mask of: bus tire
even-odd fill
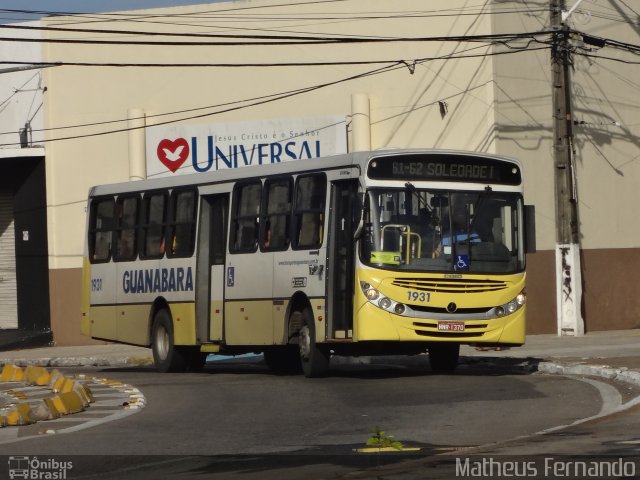
[[[430,363],[432,372],[438,374],[449,374],[454,372],[458,364],[460,345],[458,344],[443,344],[441,345],[432,345],[428,350]]]
[[[186,360],[183,351],[174,345],[173,323],[169,312],[165,309],[161,309],[155,314],[152,329],[152,349],[155,367],[160,373],[185,371],[187,366]]]
[[[315,325],[312,312],[310,308],[305,308],[302,313],[302,324],[298,336],[298,341],[301,367],[304,375],[309,378],[326,376],[329,369],[329,351],[316,343],[315,336]]]

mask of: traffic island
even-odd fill
[[[57,370],[50,371],[42,367],[36,366],[29,366],[24,369],[15,365],[4,365],[0,374],[0,427],[29,425],[38,421],[57,419],[61,416],[81,412],[93,402],[94,398],[89,387],[77,379],[66,376]],[[3,384],[10,388],[3,389]]]

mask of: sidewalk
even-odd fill
[[[0,351],[0,366],[7,364],[13,364],[17,366],[27,366],[31,365],[47,367],[100,366],[153,365],[152,353],[149,348],[118,344],[104,344],[106,345],[51,347],[43,347]]]
[[[537,367],[543,371],[552,371],[554,367],[565,369],[564,373],[584,373],[586,366],[591,369],[589,374],[601,374],[612,379],[612,370],[623,372],[639,372],[637,381],[640,386],[640,330],[624,330],[620,331],[592,332],[581,337],[559,337],[555,335],[529,335],[524,346],[497,351],[493,350],[483,351],[467,346],[461,348],[461,363],[468,361],[499,361],[506,358],[512,363],[518,364],[517,359],[526,360],[533,368]],[[13,364],[20,366],[35,365],[49,367],[80,366],[108,366],[149,365],[153,363],[150,348],[118,344],[107,344],[92,346],[49,347],[0,351],[0,365]],[[630,379],[634,375],[627,375]]]

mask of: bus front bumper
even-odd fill
[[[477,320],[465,320],[455,316],[446,320],[435,320],[419,318],[412,318],[393,314],[376,307],[370,303],[366,303],[357,311],[357,319],[354,331],[354,341],[444,342],[449,342],[465,344],[522,345],[525,340],[525,327],[526,305],[512,314],[497,318]]]

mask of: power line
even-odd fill
[[[485,11],[483,7],[466,7],[432,10],[426,10],[407,12],[391,15],[387,11],[377,12],[360,12],[356,14],[349,12],[343,14],[333,13],[315,13],[301,14],[297,12],[293,15],[282,13],[277,14],[263,13],[251,14],[251,16],[241,14],[229,15],[228,12],[235,12],[248,9],[261,9],[281,7],[290,7],[297,4],[292,3],[284,5],[268,5],[252,7],[210,10],[199,12],[181,12],[140,14],[117,12],[106,12],[98,13],[53,11],[18,9],[0,9],[0,12],[13,14],[20,13],[29,15],[50,16],[67,16],[73,19],[87,17],[95,21],[119,21],[134,22],[150,18],[187,18],[199,20],[201,19],[257,21],[328,20],[367,20],[409,18],[422,18],[460,16],[493,15],[533,12],[546,12],[546,9],[532,9],[527,7],[525,11],[518,7],[489,11]],[[308,5],[321,2],[303,2],[296,5]]]
[[[596,59],[607,60],[616,62],[621,63],[633,65],[640,65],[640,60],[636,61],[626,60],[614,57],[599,55],[592,54],[580,52],[576,52],[575,54],[581,56]]]
[[[469,52],[481,48],[485,48],[488,46],[475,46],[458,52],[457,54],[448,54],[440,56],[420,58],[409,61],[399,59],[384,61],[388,62],[390,67],[399,66],[400,68],[413,66],[433,61],[455,59],[478,58],[510,54],[528,52],[548,49],[548,47],[532,48],[525,48],[518,50],[512,50],[501,52],[485,52],[481,54],[469,54]],[[235,104],[259,100],[272,97],[276,95],[283,95],[292,92],[283,92],[281,93],[258,97],[216,105],[163,113],[145,117],[146,119],[200,111]],[[121,119],[90,123],[34,130],[34,132],[50,131],[104,125],[123,122],[130,120],[131,119]],[[16,132],[0,132],[0,135],[12,135]],[[294,66],[299,66],[303,64],[297,64]],[[369,62],[372,64],[379,62]],[[241,67],[242,65],[232,65]],[[180,67],[185,66],[182,63]],[[192,117],[188,117],[184,119],[189,119]],[[197,65],[200,66],[208,66],[206,65]]]
[[[94,133],[68,136],[41,140],[45,143],[56,141],[101,136],[109,134],[126,132],[132,130],[170,124],[190,120],[212,116],[239,110],[293,97],[304,93],[308,93],[339,84],[399,69],[407,68],[408,63],[402,60],[390,65],[377,68],[370,71],[329,82],[286,92],[245,100],[215,106],[203,107],[178,112],[164,113],[156,116],[166,116],[189,112],[206,110],[223,106],[228,107],[214,112],[206,112],[170,120],[159,122],[141,127],[130,127],[118,128]],[[537,49],[519,50],[478,54],[475,58],[504,54],[511,54],[546,49],[541,47]],[[66,127],[58,127],[50,130],[66,128],[80,128],[102,124],[124,122],[125,119]],[[415,63],[444,59],[442,58],[417,59]],[[13,146],[17,143],[5,143],[0,146]],[[4,132],[2,135],[16,133],[14,132]]]
[[[211,116],[269,103],[299,95],[342,83],[382,73],[391,69],[404,68],[404,65],[400,66],[387,66],[337,80],[278,94],[258,98],[248,105],[241,105],[229,107],[215,112],[208,112],[181,118],[154,123],[153,125],[148,125],[136,127],[130,127],[120,128],[101,132],[40,140],[44,143],[49,143],[55,141],[94,137],[164,125]],[[18,145],[17,143],[2,143],[0,147],[13,146]],[[237,103],[243,103],[247,101],[242,101]]]
[[[151,41],[144,40],[137,41],[55,38],[32,38],[0,37],[0,41],[17,42],[44,43],[82,44],[93,45],[114,45],[131,46],[135,45],[156,46],[239,46],[262,45],[290,45],[313,44],[385,43],[410,42],[478,42],[507,41],[553,34],[552,30],[530,32],[498,34],[426,37],[390,37],[382,38],[348,37],[291,36],[237,35],[211,34],[189,34],[185,33],[161,34],[149,31],[149,35],[170,36],[229,39],[244,39],[240,42],[234,41]],[[97,30],[90,33],[113,32],[105,30]],[[132,31],[123,31],[130,35]]]
[[[396,64],[400,62],[416,63],[437,60],[460,59],[493,56],[517,52],[542,50],[548,48],[549,42],[534,40],[546,46],[537,48],[529,48],[532,39],[526,47],[516,47],[504,42],[496,42],[476,48],[482,48],[494,45],[503,45],[511,51],[496,52],[477,54],[457,54],[441,56],[417,58],[409,61],[396,59],[384,60],[373,60],[298,62],[256,63],[139,63],[113,62],[72,62],[66,61],[44,62],[37,64],[43,67],[70,66],[83,67],[114,67],[123,68],[127,67],[150,68],[201,68],[205,67],[228,68],[247,68],[319,66],[343,66],[387,64]],[[32,62],[13,60],[1,60],[0,64],[20,65],[24,64],[33,65]]]

